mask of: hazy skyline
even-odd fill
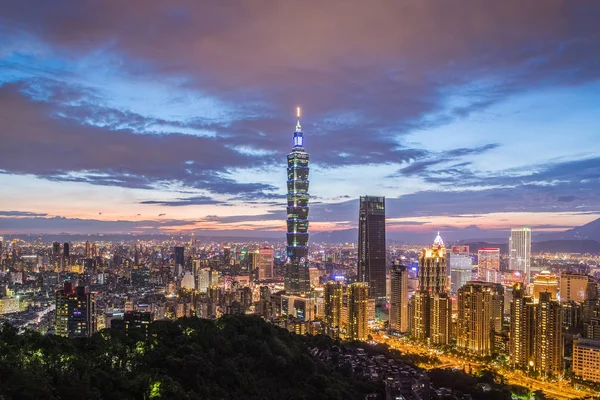
[[[235,234],[248,230],[274,235],[285,231],[286,155],[291,149],[296,106],[302,107],[306,150],[311,154],[310,232],[356,227],[359,195],[386,196],[387,231],[490,230],[526,225],[537,231],[566,229],[600,218],[600,26],[596,23],[600,3],[592,1],[470,1],[370,2],[341,0],[292,2],[254,0],[229,2],[163,1],[39,1],[3,3],[0,29],[0,233],[179,232],[189,230]]]

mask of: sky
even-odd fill
[[[33,0],[26,2],[3,2],[0,23],[0,233],[73,233],[180,232],[279,237],[285,229],[286,154],[291,150],[296,107],[301,106],[306,149],[310,154],[310,232],[355,228],[360,195],[386,196],[387,232],[401,234],[433,232],[490,234],[526,224],[538,232],[564,230],[600,218],[600,2],[591,1],[376,0],[281,1],[275,0],[190,1],[122,0]]]

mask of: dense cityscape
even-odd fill
[[[287,241],[249,240],[213,240],[192,234],[176,237],[135,237],[112,239],[98,235],[61,242],[29,235],[0,240],[0,258],[2,269],[2,290],[0,308],[2,319],[22,333],[31,331],[73,339],[88,338],[106,329],[149,338],[152,324],[195,317],[214,321],[228,315],[253,315],[297,335],[325,335],[341,343],[355,343],[353,347],[344,350],[344,360],[335,351],[336,366],[346,366],[356,378],[380,383],[382,394],[375,391],[365,399],[416,399],[469,398],[473,394],[442,385],[429,376],[427,371],[452,370],[471,374],[490,373],[509,389],[511,396],[535,396],[535,392],[559,399],[596,397],[600,392],[600,256],[576,253],[532,253],[532,230],[526,227],[511,229],[506,253],[482,243],[446,245],[439,232],[430,245],[386,243],[385,197],[360,196],[357,243],[309,243],[309,155],[305,149],[298,108],[298,120],[293,136],[293,148],[288,156]],[[384,354],[373,356],[364,350],[384,344],[388,350],[417,358],[408,362],[395,361]],[[314,348],[313,356],[331,362],[331,349]],[[483,393],[493,391],[487,382],[477,387]]]
[[[0,400],[126,399],[131,400],[600,400],[600,50],[600,0],[316,0],[106,0],[0,1]]]

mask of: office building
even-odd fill
[[[467,254],[450,253],[448,260],[450,275],[450,293],[454,294],[458,293],[458,290],[468,282],[472,280],[472,258]]]
[[[258,280],[265,280],[273,278],[273,273],[274,253],[273,249],[269,247],[263,247],[255,252],[255,261],[257,273]]]
[[[183,246],[178,246],[174,248],[175,254],[174,252],[174,257],[175,265],[178,266],[183,266],[185,265],[184,248]]]
[[[309,196],[308,192],[309,186],[309,156],[304,147],[304,139],[300,121],[300,110],[298,107],[298,119],[293,138],[293,149],[287,156],[287,232],[286,236],[287,244],[287,260],[285,276],[285,289],[287,294],[302,294],[310,291],[310,281],[308,261],[308,241],[309,235],[308,230]]]
[[[55,324],[55,329],[56,335],[72,338],[77,337],[90,337],[96,330],[96,314],[94,294],[89,292],[87,287],[81,286],[76,286],[70,282],[65,282],[63,289],[57,290],[55,294],[56,305]]]
[[[535,303],[539,302],[540,294],[545,292],[549,293],[552,300],[556,300],[558,293],[558,280],[556,275],[552,274],[548,271],[543,271],[534,277],[533,284],[533,298]]]
[[[197,288],[200,293],[207,293],[209,288],[213,287],[218,285],[218,271],[207,268],[203,268],[197,271]]]
[[[70,257],[70,244],[66,242],[63,245],[63,256],[66,260],[67,259]]]
[[[346,338],[349,340],[359,340],[363,341],[367,339],[369,333],[368,326],[368,307],[369,293],[367,283],[357,282],[348,286],[348,314],[347,333]]]
[[[429,292],[433,294],[438,293],[446,292],[446,250],[439,232],[431,247],[423,249],[419,259],[418,279],[419,281],[419,290]]]
[[[370,296],[376,299],[377,304],[384,304],[386,301],[386,243],[385,220],[385,197],[361,196],[359,206],[358,241],[358,278],[360,282],[367,283],[369,288]]]
[[[458,350],[482,357],[491,356],[494,351],[495,333],[501,333],[502,323],[504,292],[502,285],[484,282],[475,282],[471,281],[458,290],[458,313],[456,337]]]
[[[344,288],[342,283],[337,281],[330,281],[324,284],[324,321],[326,322],[328,331],[330,331],[331,336],[337,336],[342,328],[342,316]]]
[[[574,341],[573,347],[572,366],[573,375],[582,380],[595,383],[600,383],[600,341],[596,340],[582,339]]]
[[[560,278],[560,302],[563,303],[573,301],[582,302],[586,300],[586,292],[588,285],[588,275],[569,273],[561,273]]]
[[[61,252],[60,249],[60,243],[58,242],[53,242],[52,253],[52,254],[55,259],[59,257],[60,257]]]
[[[531,274],[530,270],[531,254],[531,229],[526,227],[522,228],[515,228],[511,229],[511,235],[509,241],[509,269],[512,270],[521,272],[523,280],[526,284],[530,283]]]
[[[87,258],[91,258],[91,245],[89,241],[86,241],[85,246],[85,257]]]
[[[562,376],[563,370],[563,359],[564,355],[562,330],[563,322],[563,316],[562,309],[559,302],[555,300],[550,292],[540,292],[539,302],[536,306],[536,311],[534,335],[534,369],[536,373],[544,378],[557,377]]]
[[[390,329],[400,332],[408,332],[408,269],[406,266],[396,265],[392,267],[390,274],[391,288],[390,297],[389,322]]]

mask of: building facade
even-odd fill
[[[88,288],[83,286],[76,286],[70,282],[65,282],[63,289],[57,290],[55,294],[56,303],[55,326],[55,331],[56,335],[72,338],[79,337],[91,337],[96,331],[97,326],[96,321],[96,311],[94,294],[89,292]]]
[[[458,290],[458,313],[456,337],[457,341],[457,348],[462,351],[479,356],[490,356],[494,351],[495,333],[501,333],[502,324],[504,293],[502,285],[484,282],[469,282]]]
[[[511,229],[511,235],[509,241],[509,269],[521,272],[523,280],[526,284],[530,283],[531,274],[530,270],[531,254],[531,229],[527,227],[515,228]]]
[[[408,268],[405,266],[395,265],[390,272],[391,290],[390,297],[389,328],[399,332],[408,332]]]
[[[347,333],[346,338],[349,340],[358,340],[363,341],[367,339],[369,332],[368,325],[369,303],[369,289],[367,283],[357,282],[348,286],[348,314]]]
[[[386,243],[385,220],[385,197],[361,196],[359,208],[358,241],[358,278],[360,282],[368,283],[370,296],[376,299],[377,304],[383,304],[386,300]]]
[[[298,119],[293,138],[294,143],[292,151],[287,156],[287,232],[286,236],[287,242],[287,258],[285,278],[285,289],[288,294],[301,294],[310,291],[310,281],[308,261],[308,241],[309,235],[308,230],[309,196],[308,192],[309,186],[309,156],[304,147],[304,139],[300,121],[300,110],[298,109]]]

